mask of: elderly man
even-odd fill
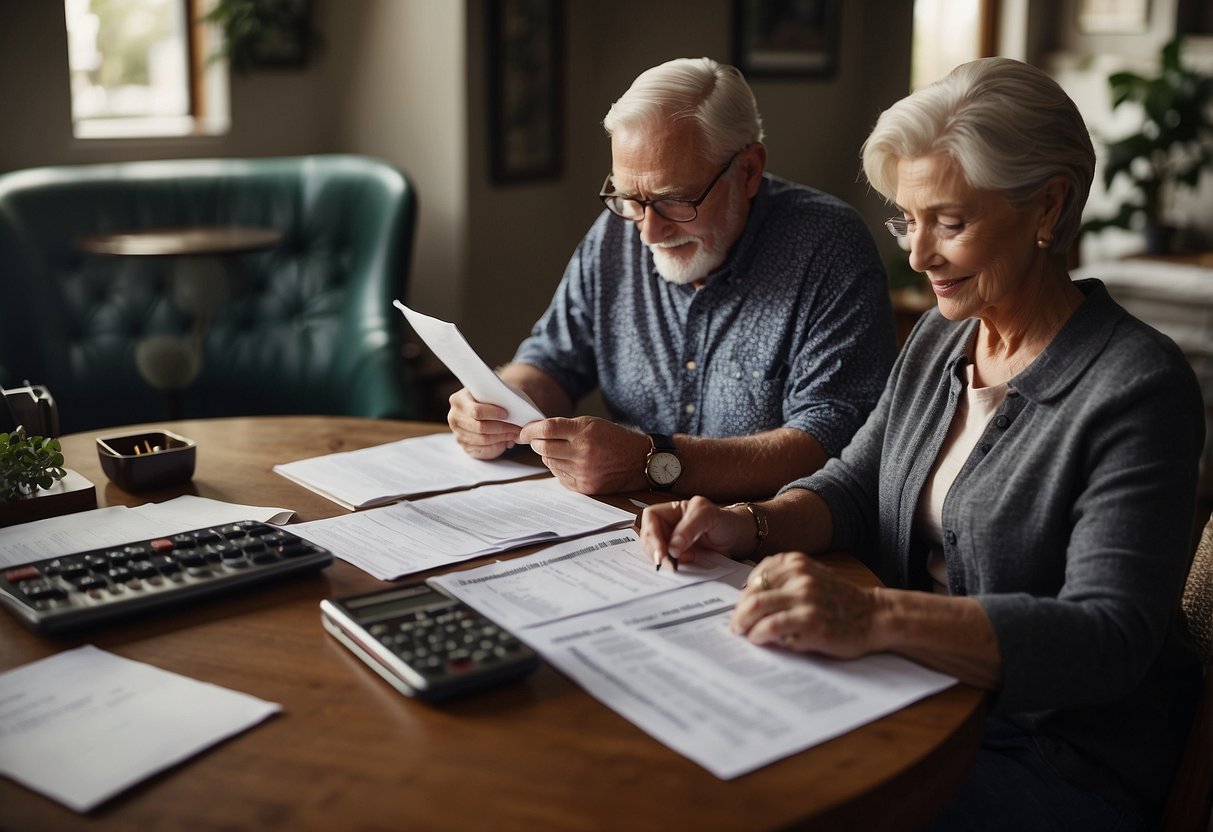
[[[642,73],[603,120],[611,140],[612,170],[599,194],[606,207],[574,254],[549,307],[500,376],[533,401],[548,418],[520,427],[502,421],[506,412],[461,390],[451,396],[448,423],[467,454],[493,459],[518,443],[528,443],[564,485],[587,495],[656,489],[728,500],[768,497],[786,482],[814,471],[846,445],[879,397],[896,351],[885,275],[870,235],[854,210],[832,196],[767,175],[762,125],[752,93],[738,69],[704,58],[673,60]],[[573,415],[576,401],[599,386],[613,420]]]

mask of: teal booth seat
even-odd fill
[[[406,297],[417,196],[403,172],[378,160],[347,154],[285,158],[172,160],[39,168],[0,174],[0,386],[13,387],[28,382],[46,385],[59,406],[61,433],[170,418],[176,406],[185,418],[294,413],[412,418],[419,409],[407,379],[402,352],[404,321],[390,301]],[[182,344],[197,322],[172,275],[183,258],[92,254],[80,249],[83,236],[143,229],[234,226],[273,229],[281,239],[269,248],[207,261],[231,290],[208,320],[196,377],[175,399],[149,385],[136,366],[136,346],[150,336],[169,335]]]

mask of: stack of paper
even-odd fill
[[[547,469],[514,461],[500,459],[491,461],[476,460],[461,450],[450,433],[438,433],[352,451],[330,454],[273,466],[275,472],[351,510],[388,504],[413,495],[431,493],[486,483],[511,480],[547,473]]]
[[[334,554],[384,581],[541,541],[555,541],[634,523],[634,514],[564,488],[553,478],[473,488],[339,517],[292,525],[291,531],[328,549]]]
[[[863,725],[952,685],[955,679],[891,654],[875,654],[847,662],[756,645],[730,631],[729,620],[747,569],[722,557],[705,557],[657,572],[632,529],[561,544],[522,558],[430,578],[428,582],[461,599],[510,630],[595,697],[658,740],[724,779],[731,779]]]

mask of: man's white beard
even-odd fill
[[[650,246],[657,271],[662,278],[674,284],[687,284],[704,278],[724,262],[727,252],[721,252],[708,247],[702,239],[690,236],[684,236]],[[690,243],[696,246],[695,251],[689,258],[668,253],[665,249],[683,243]]]
[[[728,204],[725,219],[725,229],[707,239],[684,234],[649,246],[652,253],[657,273],[667,281],[678,285],[691,283],[705,278],[724,263],[728,254],[728,247],[720,243],[723,238],[731,237],[739,224],[744,195],[729,182]],[[695,246],[695,251],[690,257],[673,255],[666,250],[689,242]]]

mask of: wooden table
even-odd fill
[[[387,585],[341,560],[322,572],[265,589],[103,628],[85,638],[55,640],[34,635],[7,615],[0,615],[0,671],[85,643],[191,677],[283,704],[284,713],[130,790],[88,815],[79,815],[7,779],[0,779],[0,828],[8,830],[387,830],[569,830],[628,829],[759,830],[798,827],[875,830],[916,828],[949,798],[972,760],[980,734],[985,699],[977,689],[959,685],[850,733],[734,780],[724,782],[657,742],[547,666],[520,682],[435,707],[401,697],[322,630],[318,604],[325,597],[374,589]],[[198,441],[198,464],[192,483],[136,497],[117,488],[100,471],[93,432],[62,437],[67,465],[97,483],[99,505],[139,504],[188,493],[234,502],[293,508],[301,521],[343,514],[343,509],[271,472],[272,464],[444,430],[443,425],[333,417],[258,417],[185,421],[105,430],[106,435],[165,428]],[[856,581],[875,582],[873,575],[850,556],[827,558]]]

